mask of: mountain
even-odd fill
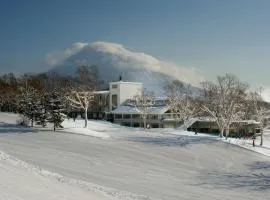
[[[203,78],[193,69],[178,66],[175,64],[159,60],[158,59],[144,53],[136,52],[127,49],[122,45],[114,43],[102,42],[95,42],[90,44],[82,43],[74,43],[71,48],[66,49],[62,51],[53,52],[47,56],[47,61],[54,67],[48,72],[53,73],[57,73],[63,75],[74,75],[76,72],[76,68],[81,65],[96,65],[99,71],[100,79],[106,83],[112,81],[118,81],[121,74],[123,81],[129,81],[142,82],[147,89],[152,91],[161,96],[163,92],[163,88],[167,81],[175,80],[176,79],[186,83],[189,83],[196,86]]]

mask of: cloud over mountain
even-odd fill
[[[86,43],[77,42],[73,44],[72,45],[71,47],[61,51],[54,51],[50,53],[46,56],[46,60],[49,65],[52,66],[58,65],[60,64],[66,59],[80,51],[84,46],[89,45]]]
[[[193,68],[181,67],[173,63],[159,60],[154,57],[144,53],[131,51],[120,44],[104,42],[95,42],[90,44],[77,42],[73,44],[71,47],[62,51],[51,52],[47,57],[47,62],[53,67],[51,71],[64,74],[74,74],[77,66],[85,64],[90,65],[97,65],[99,69],[101,78],[108,81],[117,79],[121,73],[124,80],[131,81],[142,81],[148,88],[155,85],[161,87],[164,82],[175,79],[178,79],[184,82],[194,85],[198,85],[204,78]]]

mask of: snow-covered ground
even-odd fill
[[[111,200],[110,196],[102,193],[93,187],[78,187],[78,183],[73,180],[69,180],[60,175],[46,171],[36,167],[29,165],[29,164],[12,157],[5,153],[0,151],[0,175],[1,179],[0,184],[0,200],[19,200],[23,199],[32,200],[40,199],[53,200],[65,199],[69,200],[82,199],[86,200],[90,199],[105,200]],[[84,183],[79,183],[82,185]]]
[[[65,129],[60,130],[60,131],[68,133],[79,134],[85,135],[102,138],[104,139],[109,138],[109,134],[107,134],[105,133],[100,125],[100,123],[95,123],[94,121],[90,121],[89,127],[88,125],[87,128],[83,128],[84,126],[84,120],[76,120],[74,123],[74,121],[70,119],[71,120],[65,120],[62,124],[64,128]],[[108,125],[107,123],[106,125]],[[105,123],[104,124],[105,126]]]
[[[106,122],[90,121],[87,129],[82,129],[83,121],[78,121],[74,124],[71,120],[64,123],[65,129],[56,132],[46,129],[17,127],[15,124],[16,116],[11,114],[0,113],[0,149],[1,153],[0,166],[0,199],[87,199],[128,199],[132,200],[161,199],[171,200],[188,199],[244,199],[270,199],[270,161],[269,157],[223,142],[216,137],[203,134],[195,135],[193,133],[170,129],[154,129],[146,130],[123,127]],[[265,144],[269,141],[266,135]],[[81,134],[65,134],[77,132]]]
[[[228,143],[236,145],[244,148],[250,150],[264,155],[270,157],[270,135],[268,134],[264,134],[263,140],[263,144],[264,145],[260,146],[260,138],[258,137],[255,141],[255,145],[253,148],[253,143],[252,139],[244,139],[228,138],[227,140],[223,139],[223,141]]]

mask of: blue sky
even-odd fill
[[[227,72],[236,74],[240,78],[253,84],[261,84],[269,88],[270,60],[270,11],[270,1],[265,0],[132,0],[22,0],[0,0],[0,72],[6,72],[10,71],[17,72],[35,72],[46,71],[46,64],[45,59],[47,54],[53,51],[70,47],[73,42],[86,42],[103,41],[119,43],[130,49],[150,54],[159,59],[173,62],[179,65],[197,68],[208,79],[212,79],[217,75],[221,75]]]

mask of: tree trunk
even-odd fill
[[[264,145],[263,144],[263,130],[261,128],[261,137],[260,146]]]
[[[88,127],[87,126],[87,122],[88,120],[87,113],[88,109],[86,107],[85,109],[85,124],[84,128]]]
[[[146,129],[146,117],[143,118],[144,124],[144,129]]]
[[[183,120],[183,130],[186,131],[187,131],[188,128],[187,125],[188,120]]]
[[[56,126],[54,121],[54,132],[56,130]]]
[[[223,127],[221,128],[220,129],[220,138],[223,138],[224,127]]]
[[[225,132],[226,140],[227,140],[229,133],[229,128],[228,126],[225,130]]]
[[[77,115],[74,111],[73,116],[73,121],[75,122],[77,116],[75,115]]]

